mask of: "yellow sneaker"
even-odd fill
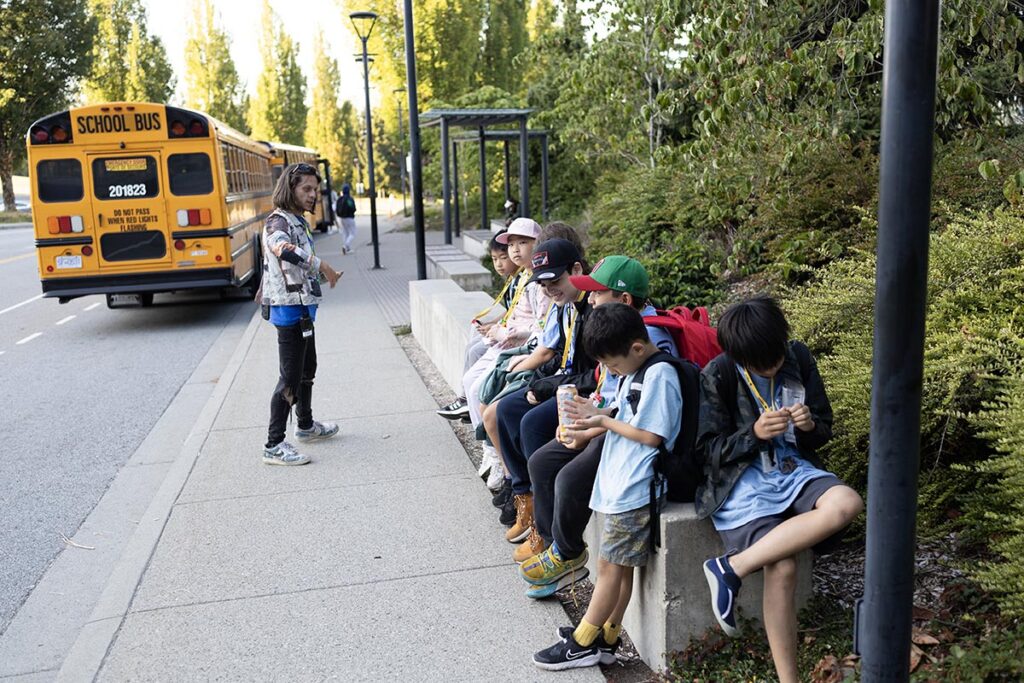
[[[552,583],[569,574],[585,566],[588,559],[588,553],[585,549],[578,557],[570,559],[562,559],[554,552],[554,548],[550,547],[539,554],[529,558],[520,565],[520,573],[523,579],[534,585],[543,585]]]

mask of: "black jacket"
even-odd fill
[[[596,368],[598,364],[587,352],[583,342],[583,332],[585,328],[587,316],[592,309],[591,305],[585,300],[573,303],[579,314],[573,330],[574,344],[571,372],[567,374],[557,374],[560,368],[562,353],[567,341],[560,323],[560,345],[556,350],[555,357],[537,369],[529,387],[539,401],[542,402],[554,396],[559,385],[574,383],[580,396],[588,396],[596,390],[597,384]]]
[[[724,353],[707,364],[701,375],[701,403],[696,448],[703,467],[704,480],[697,489],[695,505],[699,518],[709,517],[724,503],[736,482],[754,459],[771,448],[771,442],[757,439],[752,430],[760,413],[732,360]],[[807,433],[797,428],[797,447],[801,456],[817,467],[823,467],[815,454],[832,438],[833,413],[815,362],[803,342],[791,341],[784,363],[777,376],[780,381],[787,379],[799,381],[805,387],[805,404],[810,409],[815,429]]]

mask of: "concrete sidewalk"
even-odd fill
[[[328,291],[317,321],[318,372],[314,396],[314,416],[341,423],[340,437],[303,448],[315,461],[300,468],[268,467],[259,462],[277,366],[276,332],[269,324],[255,317],[199,420],[61,670],[60,680],[404,680],[409,681],[604,680],[597,669],[551,675],[532,666],[531,653],[550,644],[567,618],[558,603],[528,601],[489,495],[448,425],[434,415],[435,404],[390,329],[394,311],[385,314],[365,268],[365,246],[353,257],[340,257],[337,235],[320,240],[318,252],[346,273],[337,289]],[[390,233],[381,259],[394,279],[415,266],[412,234]],[[360,241],[369,234],[361,220]]]

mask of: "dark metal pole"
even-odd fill
[[[880,190],[868,500],[865,594],[858,616],[858,646],[862,654],[862,680],[866,682],[908,681],[911,637],[919,449],[933,145],[939,0],[907,0],[888,3],[885,12],[883,99],[880,174]]]
[[[323,164],[324,170],[324,177],[326,185],[326,191],[324,195],[326,198],[326,209],[324,213],[327,224],[327,230],[335,223],[335,218],[334,203],[331,199],[332,183],[329,160],[325,159],[318,159],[318,163]]]
[[[504,153],[504,189],[506,202],[511,199],[510,163],[510,144],[508,140],[503,141]]]
[[[459,167],[458,159],[459,145],[453,138],[452,151],[453,178],[454,228],[456,237],[461,237],[461,225]]]
[[[402,106],[400,98],[398,101],[398,124],[400,155],[399,159],[400,171],[400,179],[403,202],[403,216],[408,216],[406,182],[406,162],[405,145],[402,120]]]
[[[519,119],[519,155],[520,211],[519,215],[525,217],[531,217],[529,205],[529,166],[527,122],[525,116]]]
[[[487,199],[487,183],[486,156],[485,131],[484,126],[479,126],[479,158],[480,176],[481,208],[481,230],[489,230]]]
[[[443,115],[440,122],[441,138],[442,193],[442,204],[444,239],[444,243],[450,245],[452,240],[451,208],[450,204],[451,198],[450,175],[450,157],[448,124],[447,120]]]
[[[371,229],[371,236],[374,254],[374,264],[373,269],[380,269],[378,231],[376,207],[376,196],[372,124],[370,105],[369,80],[369,61],[367,49],[368,37],[361,37],[362,47],[362,58],[364,69],[365,115],[366,123],[368,167]]]
[[[549,218],[549,152],[548,137],[546,133],[542,137],[542,216],[544,221],[547,222]]]
[[[412,0],[403,0],[405,41],[407,86],[411,162],[410,166],[411,188],[417,259],[417,279],[422,280],[427,279],[425,249],[425,230],[423,204],[420,135],[418,112],[417,83]]]

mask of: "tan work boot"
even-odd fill
[[[506,539],[511,543],[520,543],[526,539],[532,527],[533,521],[533,497],[532,493],[518,494],[515,497],[515,505],[517,513],[516,522],[506,533]]]
[[[542,552],[546,549],[547,545],[544,540],[537,532],[533,526],[526,540],[518,546],[514,552],[513,557],[515,562],[520,563]]]

